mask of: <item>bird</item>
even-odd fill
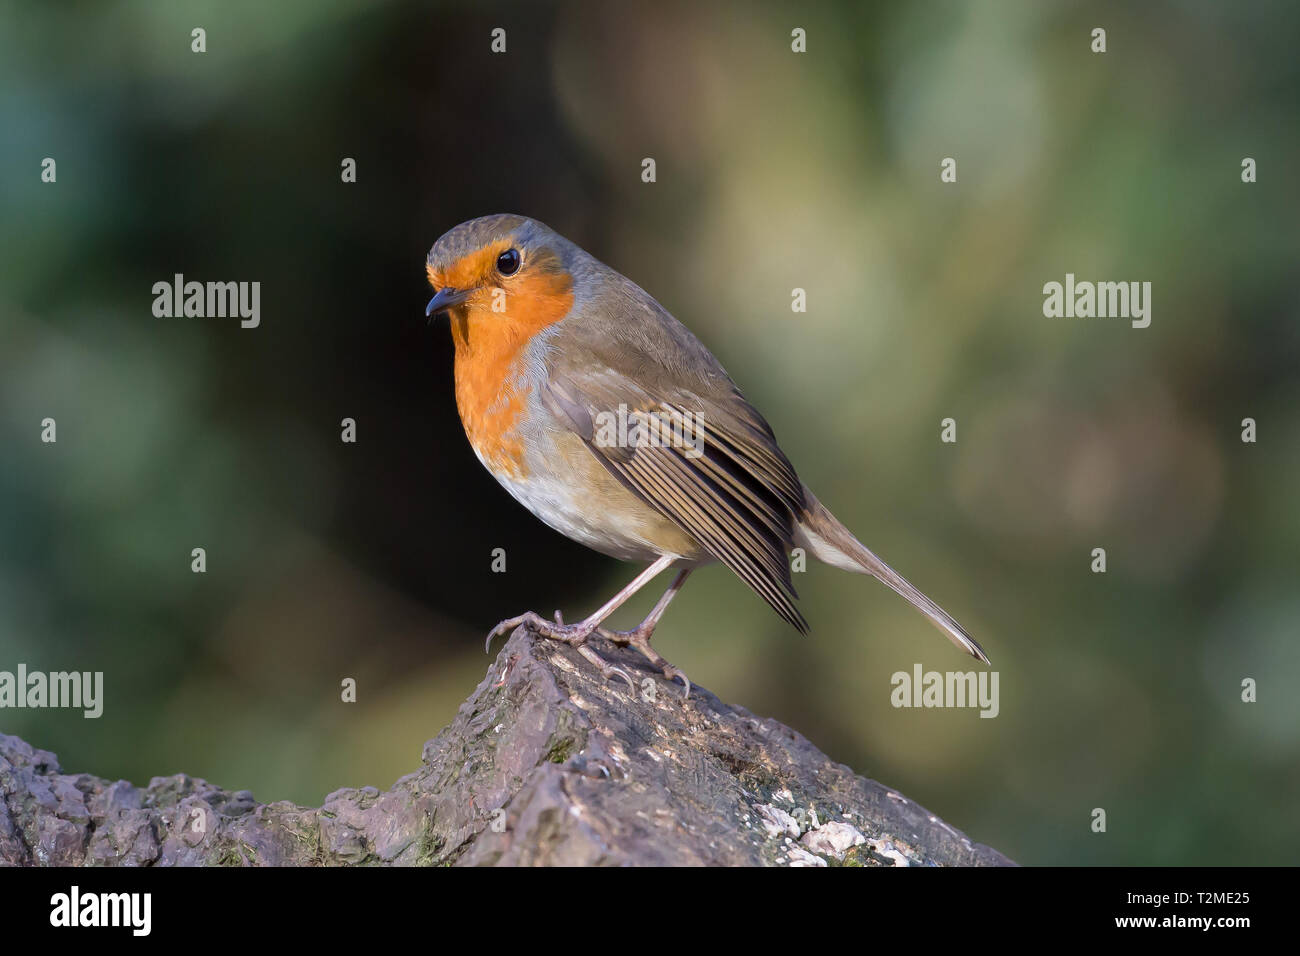
[[[804,634],[810,627],[796,605],[789,559],[795,547],[834,567],[872,576],[912,604],[962,650],[988,666],[987,654],[956,620],[859,541],[809,490],[777,443],[773,430],[703,343],[641,287],[539,221],[515,214],[494,214],[459,223],[435,241],[426,257],[426,273],[434,293],[424,312],[429,321],[447,316],[454,345],[454,390],[459,416],[475,456],[511,496],[553,529],[607,556],[647,565],[631,582],[584,619],[567,624],[559,610],[551,620],[531,611],[503,620],[488,633],[487,641],[521,626],[573,647],[609,680],[621,679],[636,688],[627,670],[610,664],[591,644],[596,636],[636,650],[670,681],[680,678],[689,697],[690,679],[651,647],[650,640],[664,612],[695,568],[718,562],[726,566],[788,623]],[[605,627],[608,617],[641,588],[670,568],[677,574],[641,624],[624,632]]]

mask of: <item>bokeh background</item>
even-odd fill
[[[1026,863],[1295,863],[1300,842],[1300,544],[1299,121],[1300,8],[1291,3],[654,3],[188,2],[0,3],[0,668],[104,670],[105,716],[55,711],[0,711],[0,729],[57,752],[66,768],[137,781],[182,770],[258,796],[317,804],[337,786],[392,785],[486,672],[481,637],[498,619],[529,608],[585,614],[635,571],[560,538],[514,503],[474,459],[455,416],[448,329],[424,323],[424,254],[441,232],[470,217],[507,210],[540,218],[648,289],[709,344],[767,418],[806,482],[860,537],[952,612],[984,643],[1000,673],[1001,715],[890,707],[891,673],[968,665],[917,613],[873,582],[816,564],[796,579],[814,633],[802,639],[722,568],[696,574],[655,637],[660,651],[722,697],[793,725],[836,759],[902,790],[971,835]],[[178,272],[191,279],[261,281],[263,323],[153,317],[151,285]],[[1152,281],[1153,322],[1044,318],[1042,286],[1070,272],[1082,279]],[[339,702],[342,677],[359,680],[358,703]],[[616,619],[631,624],[653,600],[648,592]],[[1242,678],[1259,680],[1259,703],[1240,702]],[[940,419],[958,420],[958,443],[940,443]],[[339,442],[342,417],[358,420],[357,444]],[[190,550],[207,548],[208,573],[190,573]],[[39,442],[42,418],[57,419],[58,444]],[[940,183],[939,162],[957,158],[958,183]],[[1107,548],[1108,573],[1090,573],[1092,548]],[[342,158],[357,159],[358,183],[340,183]],[[1092,808],[1108,810],[1108,833],[1090,832]],[[1108,30],[1108,53],[1089,51],[1095,26]],[[1258,420],[1258,443],[1240,441],[1242,418]],[[808,313],[791,313],[792,288],[807,289]],[[1258,160],[1259,183],[1241,183],[1245,156]],[[57,184],[39,182],[45,156],[57,159]],[[656,158],[658,182],[641,182],[641,158]],[[507,53],[488,50],[495,26],[507,29]],[[792,28],[807,30],[807,54],[791,53]],[[207,53],[190,52],[193,27],[207,30]],[[496,547],[507,549],[507,574],[490,571]]]

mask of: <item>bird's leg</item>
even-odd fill
[[[689,678],[678,668],[671,664],[650,646],[650,640],[661,616],[680,589],[691,572],[690,567],[681,570],[668,588],[647,616],[636,628],[626,631],[615,631],[602,627],[597,627],[597,633],[619,646],[631,646],[641,653],[652,665],[660,670],[669,681],[679,677],[684,685],[684,698],[689,697],[691,686]]]
[[[585,658],[599,668],[602,676],[608,679],[619,676],[635,691],[635,685],[631,677],[625,670],[608,664],[586,642],[604,620],[642,587],[677,560],[674,555],[664,555],[657,559],[607,602],[581,622],[566,626],[557,610],[554,623],[531,611],[500,622],[488,635],[485,647],[489,650],[492,639],[521,625],[527,626],[542,636],[560,641],[573,647]]]

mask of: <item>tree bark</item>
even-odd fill
[[[1009,865],[1007,857],[972,840],[900,794],[834,763],[795,731],[693,688],[689,697],[646,667],[635,652],[610,650],[606,659],[627,669],[640,684],[634,697],[622,681],[607,681],[572,650],[519,628],[450,725],[424,747],[421,766],[382,792],[372,787],[337,790],[317,810],[282,802],[258,805],[248,791],[230,792],[185,774],[154,778],[146,788],[62,771],[54,755],[0,734],[0,865]]]

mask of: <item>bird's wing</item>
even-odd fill
[[[562,359],[566,353],[561,344],[541,390],[548,407],[577,433],[600,462],[629,489],[685,531],[736,574],[788,622],[805,634],[809,627],[795,606],[789,563],[796,517],[804,508],[803,486],[763,418],[745,401],[715,359],[680,325],[690,341],[656,356],[635,348],[584,350],[582,364]],[[665,354],[678,366],[664,369]],[[620,415],[627,425],[618,431]],[[683,357],[682,345],[693,349]]]

